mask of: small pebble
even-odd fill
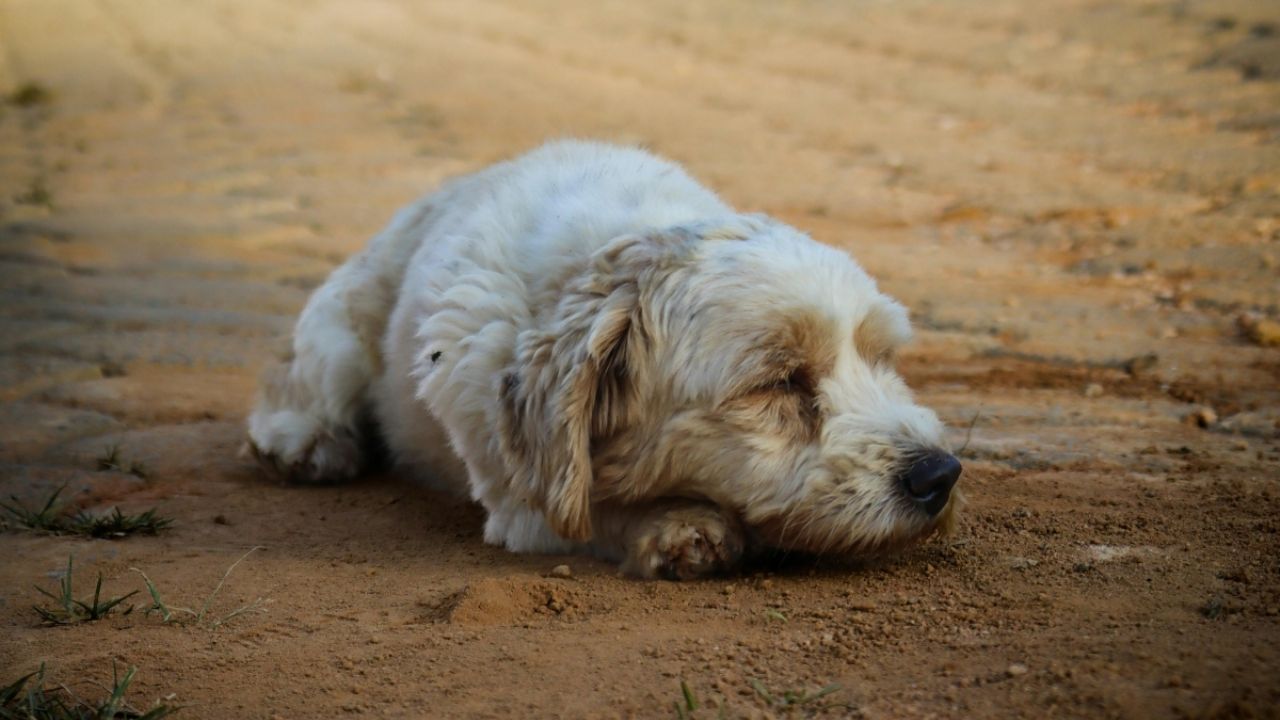
[[[1102,385],[1098,383],[1091,383],[1085,387],[1084,394],[1086,398],[1094,398],[1102,396],[1105,391]]]
[[[1150,353],[1140,356],[1136,356],[1125,361],[1123,368],[1130,376],[1137,376],[1147,373],[1154,369],[1158,365],[1159,361],[1158,355],[1154,353]]]
[[[1216,412],[1212,408],[1204,407],[1189,413],[1183,417],[1183,421],[1189,424],[1202,428],[1207,428],[1216,423],[1218,419]]]
[[[1019,663],[1013,663],[1008,666],[1006,673],[1009,677],[1018,677],[1027,674],[1029,670],[1026,665]]]
[[[550,572],[548,576],[558,578],[572,578],[572,571],[569,565],[565,564],[555,566]]]
[[[1263,347],[1276,347],[1280,346],[1280,322],[1268,320],[1258,320],[1245,330],[1249,339],[1256,344]]]

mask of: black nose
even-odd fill
[[[957,481],[962,471],[961,463],[952,455],[938,451],[919,455],[912,464],[901,477],[901,483],[908,496],[920,507],[931,515],[936,515],[946,506],[951,490]]]

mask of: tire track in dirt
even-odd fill
[[[1181,168],[1190,167],[1197,169],[1190,186],[1199,190],[1199,194],[1187,194],[1187,178],[1180,170],[1174,181],[1180,188],[1171,188],[1169,180],[1152,171],[1148,162],[1105,163],[1100,168],[1096,162],[1088,162],[1073,150],[1066,150],[1067,173],[1061,172],[1061,164],[1047,163],[1048,167],[1057,169],[1046,171],[1046,162],[1038,161],[1026,166],[1027,173],[1002,173],[1018,179],[986,189],[986,196],[995,198],[997,211],[1005,189],[1016,191],[1028,185],[1039,188],[1039,192],[1059,197],[1069,196],[1062,187],[1074,188],[1089,187],[1091,191],[1087,199],[1077,204],[1050,208],[1027,214],[1015,213],[1011,216],[999,217],[991,215],[993,207],[974,206],[974,197],[964,199],[953,209],[949,209],[940,220],[947,222],[975,222],[980,226],[994,221],[1002,234],[1007,234],[1010,230],[1008,226],[1030,228],[1047,222],[1056,224],[1063,222],[1087,228],[1100,225],[1099,230],[1123,241],[1122,230],[1110,230],[1117,225],[1122,226],[1135,218],[1142,220],[1145,226],[1136,227],[1132,232],[1154,231],[1162,235],[1185,232],[1174,227],[1180,221],[1202,222],[1195,214],[1211,209],[1222,202],[1221,198],[1205,196],[1228,186],[1234,193],[1238,184],[1243,183],[1259,186],[1260,177],[1249,177],[1249,171],[1258,169],[1258,163],[1266,164],[1267,160],[1257,158],[1259,152],[1271,152],[1265,148],[1259,150],[1251,145],[1241,148],[1240,142],[1252,143],[1253,136],[1231,138],[1233,133],[1214,133],[1213,129],[1196,122],[1184,123],[1176,118],[1173,125],[1179,130],[1160,145],[1187,146],[1182,141],[1188,132],[1203,138],[1228,138],[1216,145],[1237,148],[1233,153],[1216,153],[1204,147],[1204,141],[1194,146],[1195,162],[1177,158],[1162,147],[1158,152],[1160,157],[1171,156],[1168,161]],[[1021,141],[1006,142],[1006,134],[1001,135],[1001,141],[991,145],[1013,150],[1014,155],[1037,157],[1034,151],[1028,151],[1027,147],[1036,147],[1037,136],[1026,135],[1028,127],[1034,128],[1036,124],[1011,112],[1010,121],[1019,124],[1018,131],[1022,133]],[[1129,139],[1150,135],[1151,122],[1140,118],[1128,118],[1131,113],[1129,108],[1112,104],[1112,113],[1125,120]],[[1099,187],[1098,176],[1108,172],[1124,187],[1143,190],[1142,208],[1134,208],[1134,198],[1127,200],[1112,188]],[[936,171],[926,171],[931,173],[932,182],[923,186],[935,191],[963,187],[966,181],[945,177],[940,183]],[[796,50],[789,57],[805,56],[816,67],[821,69],[829,84],[842,85],[842,81],[833,80],[836,64],[815,62],[812,56]],[[1237,231],[1224,241],[1242,246],[1245,252],[1257,254],[1263,262],[1267,257],[1250,240],[1248,235],[1241,237]],[[914,130],[917,137],[924,137],[930,135],[927,120]],[[749,106],[746,101],[723,102],[732,111]],[[923,72],[911,72],[914,68],[903,68],[897,77],[919,77]],[[1044,175],[1053,175],[1060,185],[1045,187]],[[906,182],[915,187],[923,187],[917,175],[909,175]],[[591,36],[591,29],[578,24],[578,36]],[[1086,137],[1093,135],[1110,137],[1116,133],[1109,127],[1107,133],[1085,132]],[[956,96],[976,107],[985,107],[984,103],[974,103],[960,92]],[[890,87],[905,84],[888,79],[880,84]],[[1133,144],[1125,139],[1111,144],[1114,148]],[[793,120],[789,118],[770,124],[775,129]],[[1091,249],[1095,252],[1109,241],[1094,242]],[[1025,104],[1022,100],[1005,101],[1013,108]],[[655,44],[662,42],[662,36],[656,35],[648,37]],[[1063,266],[1079,260],[1080,253],[1074,253],[1076,257],[1065,261]],[[1251,212],[1261,212],[1261,217],[1265,217],[1265,206],[1259,206]],[[1214,156],[1216,165],[1210,165],[1201,159]],[[1091,107],[1088,113],[1074,113],[1074,116],[1090,116],[1095,113]],[[833,127],[829,134],[837,135],[845,128]],[[505,27],[519,27],[519,22],[500,23]],[[537,35],[551,35],[550,30],[545,26]],[[1230,169],[1226,174],[1215,172],[1213,167]],[[1176,205],[1170,203],[1172,197],[1179,197],[1183,200]],[[686,38],[675,52],[691,44]],[[1159,218],[1152,215],[1152,208],[1160,208]],[[1221,297],[1226,288],[1210,291]],[[951,151],[944,147],[939,149],[944,156]],[[819,144],[829,141],[830,137],[821,137]],[[904,114],[898,111],[897,118],[900,123]],[[612,56],[630,56],[629,51]],[[693,44],[702,47],[712,43],[708,43]],[[1057,258],[1046,258],[1058,262],[1064,262]],[[525,37],[525,45],[533,43]],[[776,96],[780,93],[761,93]],[[1084,96],[1076,96],[1078,100],[1084,100]],[[1077,166],[1081,172],[1073,172]],[[1089,232],[1099,232],[1090,228]],[[897,33],[901,37],[906,33]],[[709,57],[718,57],[713,53]]]
[[[1079,222],[1083,232],[1090,233],[1094,232],[1093,226],[1096,219],[1102,217],[1104,220],[1107,214],[1105,210],[1101,215],[1097,213],[1087,213],[1079,214],[1079,218],[1073,218],[1073,214],[1063,215],[1061,210],[1051,209],[1027,218],[1016,218],[1021,223],[1025,223],[1025,227],[1031,227],[1048,219],[1063,223],[1074,223]],[[523,41],[517,42],[517,49],[511,52],[517,54],[539,53],[539,45],[525,37]],[[444,28],[453,35],[463,32],[449,23],[441,22],[432,22],[426,19],[422,26],[430,26],[436,29]],[[1003,252],[1010,249],[1005,242],[1001,242],[991,250]],[[499,26],[504,28],[513,27],[520,27],[520,23],[514,22],[499,22]],[[1042,190],[1048,197],[1060,197],[1066,193]],[[605,72],[605,77],[599,78],[594,82],[603,83],[612,82]],[[723,118],[725,113],[732,118],[741,113],[735,113],[721,109]],[[775,210],[781,209],[775,196],[771,208]],[[785,133],[778,132],[778,128],[773,127],[773,135],[785,137]],[[481,15],[481,19],[489,18],[490,26],[495,22],[487,15]],[[1084,277],[1085,284],[1098,284]],[[988,284],[992,274],[988,272],[984,277],[988,278]],[[948,183],[946,187],[955,187],[955,183]],[[1151,203],[1157,205],[1161,202],[1156,200]],[[669,92],[669,87],[662,90]],[[1043,173],[1043,168],[1036,168]],[[781,208],[786,208],[786,205],[781,205]],[[983,215],[978,215],[979,221]],[[603,71],[595,74],[601,75]],[[1094,182],[1094,187],[1099,183]],[[1077,278],[1075,282],[1081,282]],[[496,36],[501,36],[498,32]],[[809,200],[812,201],[812,195]],[[933,217],[928,219],[937,219]],[[835,128],[839,126],[831,126]]]
[[[598,61],[602,53],[575,49],[565,42],[553,50],[539,44],[538,39],[554,36],[553,26],[543,17],[541,27],[522,30],[518,18],[529,15],[514,12],[511,19],[494,19],[482,30],[470,30],[479,36],[501,41],[546,60],[611,77],[621,72],[653,89],[664,87],[664,77],[657,68],[620,65],[619,57],[630,57],[632,53],[613,53],[607,62]],[[923,93],[912,95],[892,92],[891,87],[905,84],[886,79],[876,89],[881,98],[894,101],[895,106],[885,112],[881,127],[919,128],[915,135],[929,138],[925,143],[941,145],[934,153],[951,156],[968,143],[960,139],[951,141],[946,134],[936,132],[937,118],[941,111],[954,109],[954,105],[938,105],[931,111],[922,99],[930,97]],[[829,146],[824,137],[843,129],[841,124],[833,122],[823,125],[810,118],[801,119],[789,116],[785,110],[764,114],[761,104],[780,95],[776,93],[745,91],[735,93],[728,109],[724,103],[709,103],[702,97],[697,98],[704,107],[729,115],[737,114],[740,107],[751,107],[755,113],[767,117],[765,130],[786,138],[802,138],[807,147]],[[722,78],[745,70],[776,81],[776,85],[795,91],[796,83],[816,84],[830,96],[843,98],[853,113],[860,103],[848,95],[844,83],[829,76],[800,76],[760,65],[749,60],[738,66],[728,67],[723,60],[697,51],[695,44],[689,43],[669,51],[707,66],[713,66]],[[1027,167],[1051,166],[1070,175],[1076,165],[1063,151],[1051,156],[1034,146],[1030,138],[1020,138],[1010,153],[1038,158]],[[1102,203],[1104,198],[1116,195],[1117,187],[1134,188],[1123,172],[1110,172],[1116,187],[1106,187],[1093,171],[1090,184],[1093,203]],[[1151,188],[1146,205],[1169,207],[1167,193]],[[945,183],[921,188],[936,193],[956,186]],[[1084,185],[1083,176],[1078,174],[1064,181],[1077,188]],[[897,77],[911,77],[910,66],[899,64]],[[1004,137],[991,145],[1008,149],[1010,138]],[[755,88],[756,82],[747,82],[733,87]],[[454,32],[468,32],[468,27],[453,25]],[[729,84],[712,82],[705,84],[723,88]],[[810,128],[815,125],[820,128],[818,138]],[[699,72],[701,68],[691,68],[686,74]],[[474,20],[476,13],[470,11],[466,16]],[[437,19],[432,26],[444,24]],[[1105,174],[1108,168],[1096,168]],[[836,119],[842,113],[831,113]]]
[[[241,21],[234,4],[183,6],[180,33],[171,33],[173,26],[150,17],[132,5],[110,7],[119,25],[127,28],[130,40],[145,56],[169,58],[162,69],[172,85],[186,89],[173,93],[161,116],[177,118],[164,129],[174,134],[178,151],[195,166],[187,168],[187,189],[203,194],[214,193],[232,202],[227,215],[232,222],[254,225],[256,229],[239,232],[247,244],[278,250],[306,261],[325,256],[327,266],[334,264],[333,251],[310,250],[302,245],[315,234],[295,220],[305,200],[294,188],[298,174],[291,167],[310,162],[305,154],[287,147],[296,144],[298,129],[287,123],[270,126],[244,114],[257,112],[251,87],[247,94],[237,81],[247,67],[275,78],[291,77],[306,83],[315,79],[296,58],[280,29],[292,27],[297,18],[264,6],[261,13],[254,13],[255,22]],[[263,161],[272,157],[281,159],[273,169],[265,170]],[[173,48],[196,47],[200,53],[184,54]],[[340,111],[339,120],[359,114]],[[297,97],[306,97],[291,88],[288,92]],[[261,29],[277,28],[274,35]]]
[[[1205,138],[1217,138],[1224,134],[1205,130],[1205,123],[1183,118],[1135,117],[1131,110],[1108,101],[1102,105],[1109,111],[1098,118],[1096,98],[1061,87],[1034,87],[1008,71],[981,76],[959,63],[937,63],[920,54],[869,43],[855,47],[833,38],[833,29],[806,32],[784,27],[759,36],[760,51],[742,54],[734,64],[759,72],[770,72],[820,82],[845,91],[850,82],[861,83],[860,88],[882,98],[895,98],[902,106],[928,108],[1015,131],[1020,139],[1018,152],[1055,146],[1063,158],[1079,154],[1082,148],[1090,149],[1091,141],[1069,140],[1073,135],[1096,137],[1102,127],[1110,137],[1118,132],[1130,140],[1116,145],[1127,146],[1151,136],[1153,131],[1166,136],[1198,131]],[[1168,142],[1140,162],[1095,163],[1097,168],[1121,177],[1162,169],[1174,164],[1186,166],[1185,158],[1169,158]],[[1221,166],[1239,169],[1245,161],[1261,168],[1269,165],[1252,150],[1235,150],[1229,142],[1216,153],[1227,157],[1213,160]],[[1094,126],[1064,127],[1069,132],[1044,133],[1035,128],[1057,126],[1056,118],[1063,115],[1087,119]],[[834,55],[832,62],[817,62],[812,53],[803,51],[810,45],[824,46]],[[684,42],[679,50],[694,53],[711,42]],[[791,57],[790,67],[770,66],[769,56]],[[1073,112],[1062,104],[1092,108],[1090,113]],[[910,38],[906,27],[890,35]],[[1208,189],[1219,189],[1226,180]],[[704,54],[702,60],[718,60]]]
[[[156,122],[163,115],[171,113],[175,102],[181,98],[175,97],[175,87],[172,70],[158,56],[155,48],[148,45],[144,38],[108,0],[93,0],[92,5],[102,22],[101,26],[106,36],[118,50],[117,56],[130,70],[136,80],[144,89],[143,113],[145,121]]]
[[[559,52],[539,45],[533,38],[549,35],[548,28],[522,35],[513,35],[513,23],[499,22],[503,30],[485,29],[469,31],[476,37],[491,42],[498,42],[511,49],[582,72],[594,75],[599,83],[611,82],[620,77],[638,82],[648,91],[658,93],[665,99],[685,104],[696,103],[699,108],[720,117],[716,122],[720,127],[731,123],[742,124],[744,114],[753,115],[753,124],[764,134],[775,136],[781,153],[801,148],[815,153],[823,144],[818,138],[806,138],[794,125],[796,121],[784,112],[767,114],[756,107],[752,113],[743,113],[743,109],[751,107],[750,101],[737,98],[730,100],[713,99],[699,94],[691,98],[681,94],[678,89],[661,80],[657,70],[614,66],[605,67],[594,59],[600,55],[578,56],[560,46]],[[436,21],[427,24],[434,26],[446,25],[455,33],[469,32],[465,26]],[[880,178],[894,174],[896,169],[872,171]],[[882,198],[879,203],[890,208],[896,204],[893,198]],[[835,132],[840,126],[832,124],[821,129],[824,134]],[[775,78],[782,86],[791,84],[791,78]],[[678,75],[687,76],[695,70],[686,67]],[[715,61],[725,76],[730,69]],[[879,193],[874,187],[863,187],[865,191]],[[828,163],[822,171],[830,173],[833,169]],[[928,188],[919,192],[936,192],[936,188]],[[941,198],[935,194],[935,204],[942,203]]]
[[[479,64],[486,68],[471,67],[477,82],[485,82],[498,68],[527,66],[530,48],[495,44],[494,39],[463,32],[420,12],[420,8],[413,8],[423,22],[416,23],[413,31],[395,35],[384,34],[368,43],[381,46],[390,67],[398,67],[397,58],[417,58],[421,56],[421,47],[429,47],[433,54],[446,56],[454,52],[483,57]],[[687,105],[689,100],[663,87],[645,87],[648,98],[637,98],[635,82],[618,83],[616,78],[601,74],[590,68],[573,68],[566,66],[568,73],[554,76],[536,89],[537,97],[533,97],[535,91],[526,88],[510,87],[511,94],[505,96],[505,103],[509,104],[526,99],[533,106],[556,105],[547,101],[547,93],[554,92],[566,101],[578,105],[588,102],[581,80],[589,78],[592,88],[600,93],[599,101],[606,103],[619,98],[618,119],[609,124],[619,128],[628,126],[621,118],[630,108],[651,108],[656,106]],[[707,122],[707,126],[722,129],[735,126],[735,132],[744,137],[769,135],[755,120],[740,115],[727,115],[714,109],[700,106],[697,111],[715,117]],[[502,155],[510,154],[510,145],[500,151]],[[412,98],[414,93],[406,92],[405,98]],[[493,48],[497,51],[485,51],[480,48]],[[472,45],[458,46],[464,42]]]
[[[976,21],[969,15],[956,13],[945,3],[913,8],[900,17],[885,13],[877,13],[874,34],[860,26],[813,22],[810,13],[800,17],[805,34],[829,38],[832,42],[876,46],[927,65],[939,64],[980,78],[993,75],[1008,76],[1034,90],[1052,89],[1083,94],[1083,98],[1124,108],[1131,103],[1143,103],[1143,112],[1198,119],[1209,128],[1232,96],[1248,102],[1236,112],[1262,111],[1275,101],[1270,93],[1258,83],[1219,82],[1170,60],[1181,57],[1166,48],[1202,40],[1214,21],[1209,17],[1195,17],[1156,7],[1136,12],[1124,5],[1064,8],[1062,3],[1046,5],[1041,14],[1059,18],[1058,24],[1027,18],[996,23]],[[1147,34],[1160,39],[1149,51],[1110,47],[1096,30],[1104,12],[1119,16],[1108,19],[1140,24]],[[1075,27],[1062,28],[1062,19],[1069,18]],[[1117,78],[1116,70],[1123,68],[1123,78]],[[892,38],[892,45],[884,45],[885,38]],[[982,12],[989,6],[968,10]]]

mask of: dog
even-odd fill
[[[437,487],[467,494],[486,509],[484,540],[519,553],[589,553],[614,561],[631,576],[688,579],[733,570],[750,547],[858,557],[897,550],[952,524],[958,503],[959,461],[942,447],[942,426],[934,412],[918,405],[894,367],[894,355],[912,334],[906,309],[882,293],[851,257],[764,215],[737,213],[676,165],[642,150],[581,141],[559,141],[449,183],[399,212],[362,252],[340,267],[312,294],[295,327],[290,354],[266,372],[247,427],[251,451],[268,466],[298,482],[323,483],[352,479],[369,463],[369,441],[378,440],[394,459]]]

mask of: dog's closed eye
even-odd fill
[[[809,439],[820,426],[821,411],[817,391],[817,379],[809,367],[799,366],[785,370],[752,386],[730,403],[731,413],[752,419],[749,424],[766,421],[771,432],[783,432],[801,439]]]

